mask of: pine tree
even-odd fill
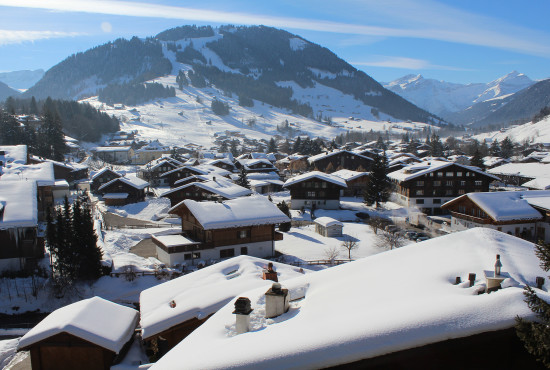
[[[300,137],[298,137],[294,143],[292,151],[294,152],[292,153],[301,153],[302,149],[302,142]]]
[[[502,140],[500,144],[501,152],[501,156],[504,158],[509,158],[513,155],[514,149],[514,145],[512,141],[509,137],[507,137]]]
[[[66,150],[66,145],[64,139],[64,135],[62,131],[62,125],[59,116],[56,111],[51,111],[45,103],[44,122],[41,128],[40,155],[58,161],[63,161]]]
[[[274,139],[275,138],[271,138],[268,144],[267,152],[270,153],[272,153],[277,152],[277,148],[276,143]]]
[[[538,297],[534,289],[526,285],[524,292],[526,302],[528,306],[537,316],[537,321],[530,322],[518,317],[516,319],[516,330],[518,337],[522,340],[527,351],[533,355],[548,368],[550,368],[550,304]],[[547,272],[550,271],[550,244],[541,243],[535,246],[535,252],[540,260],[540,267]]]
[[[285,215],[291,219],[291,215],[290,210],[288,206],[285,201],[283,201],[279,203],[278,202],[277,206]],[[284,232],[288,232],[290,230],[291,226],[291,222],[286,222],[279,224],[279,230]]]
[[[374,160],[372,165],[370,177],[363,194],[364,200],[365,203],[370,206],[374,204],[377,208],[380,203],[389,200],[391,184],[387,174],[388,168],[386,156],[384,151],[383,155],[375,155],[373,159]]]
[[[501,155],[501,148],[499,144],[498,140],[494,140],[491,144],[489,151],[490,155],[496,157],[500,157]]]
[[[81,224],[78,226],[80,234],[80,252],[78,276],[80,279],[89,280],[100,278],[102,272],[101,267],[102,252],[97,243],[97,236],[95,233],[93,226],[93,217],[90,208],[85,204],[79,202],[78,207],[80,210]]]
[[[443,145],[439,137],[439,136],[434,133],[433,133],[431,137],[429,142],[430,150],[430,155],[434,157],[440,157],[444,155],[443,150]]]
[[[250,189],[250,184],[247,176],[247,172],[244,166],[244,164],[241,168],[238,179],[237,178],[236,184],[245,188]]]
[[[479,149],[476,149],[473,156],[470,161],[471,165],[477,167],[478,167],[483,170],[485,169],[485,166]]]

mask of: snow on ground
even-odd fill
[[[168,215],[167,212],[170,207],[170,200],[167,198],[149,198],[143,202],[129,204],[124,206],[116,206],[107,207],[107,211],[111,212],[123,217],[128,217],[148,221],[156,221]]]
[[[497,140],[500,142],[507,137],[508,137],[514,141],[520,143],[526,141],[533,143],[550,143],[550,117],[546,117],[546,118],[536,123],[529,122],[521,125],[513,126],[507,129],[504,129],[503,132],[499,131],[484,133],[474,136],[475,139],[480,140],[487,140],[492,141]]]
[[[15,338],[17,339],[0,340],[0,369],[9,370],[18,363],[28,356],[28,353],[16,353],[17,346],[20,338]]]

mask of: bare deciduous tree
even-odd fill
[[[342,242],[341,247],[346,249],[348,253],[348,258],[351,259],[351,252],[359,247],[359,245],[355,238],[347,238]]]
[[[333,246],[325,249],[324,254],[326,259],[332,264],[334,263],[334,259],[335,260],[339,257],[340,253],[339,249],[335,246]]]
[[[383,218],[379,217],[372,217],[368,222],[368,223],[371,227],[376,235],[377,233],[378,235],[378,231],[383,229],[383,228],[387,223]]]
[[[390,250],[396,248],[403,246],[405,241],[404,237],[399,233],[381,230],[378,241],[377,246],[385,248],[389,247]]]

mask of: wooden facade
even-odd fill
[[[165,179],[165,183],[171,187],[175,187],[175,182],[179,180],[187,178],[191,176],[200,175],[206,175],[206,172],[196,168],[187,166],[185,166],[167,172],[162,174],[161,177]],[[179,183],[178,186],[182,186]]]
[[[222,200],[226,200],[228,199],[216,193],[207,190],[202,188],[195,185],[190,185],[190,186],[171,192],[168,194],[162,196],[168,198],[169,198],[171,203],[171,207],[175,206],[182,201],[186,199],[191,199],[196,201],[213,200],[217,200],[221,197]],[[185,184],[180,185],[185,187]]]
[[[295,183],[286,187],[290,190],[291,200],[291,209],[299,209],[303,207],[316,208],[323,208],[328,204],[332,208],[339,207],[340,191],[345,188],[334,183],[319,178],[313,177],[300,182]]]
[[[361,197],[366,187],[369,180],[369,174],[365,174],[363,175],[346,181],[348,187],[343,190],[343,195],[350,197]]]
[[[162,162],[155,165],[154,166],[148,165],[143,166],[138,172],[137,176],[147,181],[153,186],[168,185],[167,179],[162,176],[165,173],[173,170],[179,167],[176,163],[168,160],[163,160]]]
[[[129,195],[126,199],[126,204],[131,203],[142,202],[145,198],[145,189],[139,189],[126,183],[123,181],[115,181],[110,184],[104,187],[100,190],[102,194],[113,193],[126,193]]]
[[[20,227],[0,230],[0,259],[9,259],[20,258],[21,269],[27,270],[31,270],[36,266],[38,261],[44,257],[44,239],[37,236],[37,227]]]
[[[373,163],[373,159],[359,154],[347,151],[342,151],[331,155],[330,154],[317,159],[312,160],[312,158],[309,160],[311,168],[315,168],[323,172],[327,172],[327,168],[331,165],[333,171],[340,169],[345,169],[357,171],[369,171]]]
[[[94,193],[98,191],[99,187],[117,178],[121,177],[121,175],[114,171],[109,169],[107,169],[100,174],[92,179],[90,186],[90,190]]]
[[[116,353],[68,333],[63,332],[45,339],[32,345],[28,348],[24,348],[21,350],[30,350],[31,358],[31,365],[33,370],[97,370],[110,369],[117,358]]]
[[[38,206],[38,221],[42,221],[46,220],[48,210],[52,209],[54,204],[53,186],[48,185],[44,186],[37,186]]]

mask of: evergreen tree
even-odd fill
[[[247,172],[244,166],[244,164],[241,168],[238,179],[237,178],[236,184],[245,188],[250,189],[250,184],[247,176]]]
[[[498,140],[494,140],[491,144],[489,151],[490,155],[496,157],[500,157],[501,155],[501,148],[499,144]]]
[[[232,140],[230,144],[230,149],[229,149],[233,157],[234,157],[238,156],[238,150],[237,146],[238,142],[237,140]]]
[[[548,368],[550,368],[550,304],[537,296],[535,290],[527,285],[524,289],[525,300],[528,306],[537,316],[537,321],[526,321],[518,316],[516,319],[516,331],[518,336],[522,340],[527,351],[533,355]],[[535,252],[540,260],[540,267],[547,272],[550,271],[550,244],[540,243],[535,246]]]
[[[97,243],[97,236],[95,233],[93,226],[93,217],[90,208],[85,204],[79,202],[74,205],[75,212],[77,208],[79,211],[80,223],[76,226],[76,217],[74,218],[75,226],[79,229],[80,238],[79,239],[80,244],[79,249],[79,261],[78,278],[85,280],[90,280],[99,278],[101,275],[101,265],[102,253]]]
[[[273,153],[277,152],[277,148],[276,143],[274,139],[275,138],[271,138],[268,144],[267,152],[269,153]]]
[[[387,149],[386,144],[381,136],[378,136],[377,142],[376,142],[375,146],[377,149],[381,149],[385,151]]]
[[[283,201],[279,203],[278,202],[277,206],[285,215],[291,219],[291,215],[290,210],[288,206],[285,201]],[[291,222],[286,222],[279,224],[279,230],[284,232],[288,232],[290,230],[291,226]]]
[[[298,137],[294,143],[292,151],[294,152],[292,153],[301,153],[302,147],[302,142],[300,137]]]
[[[440,157],[444,155],[443,150],[443,145],[439,137],[439,136],[434,133],[433,133],[431,137],[429,142],[430,150],[430,155],[434,157]]]
[[[7,145],[16,145],[22,143],[22,131],[18,122],[14,114],[0,109],[0,144]]]
[[[501,152],[501,156],[504,158],[509,158],[513,155],[514,149],[514,145],[512,141],[509,137],[505,137],[500,144]]]
[[[485,169],[485,166],[479,149],[477,149],[474,153],[473,157],[471,158],[470,163],[473,166],[478,167],[483,170]]]
[[[288,140],[289,139],[285,139],[285,140],[281,146],[281,152],[286,154],[290,154],[290,150],[291,150],[290,144]]]
[[[365,203],[370,206],[374,204],[377,208],[380,203],[389,200],[391,184],[389,178],[387,177],[388,167],[386,155],[384,151],[383,155],[374,155],[373,160],[370,177],[363,194],[364,200]]]
[[[29,107],[29,113],[34,115],[38,115],[39,113],[38,105],[37,104],[36,100],[34,96],[32,96],[31,101]]]
[[[63,161],[66,150],[66,144],[65,144],[61,121],[57,112],[51,111],[49,107],[45,104],[44,122],[41,128],[40,137],[41,137],[39,149],[39,154],[48,158],[59,161]]]

